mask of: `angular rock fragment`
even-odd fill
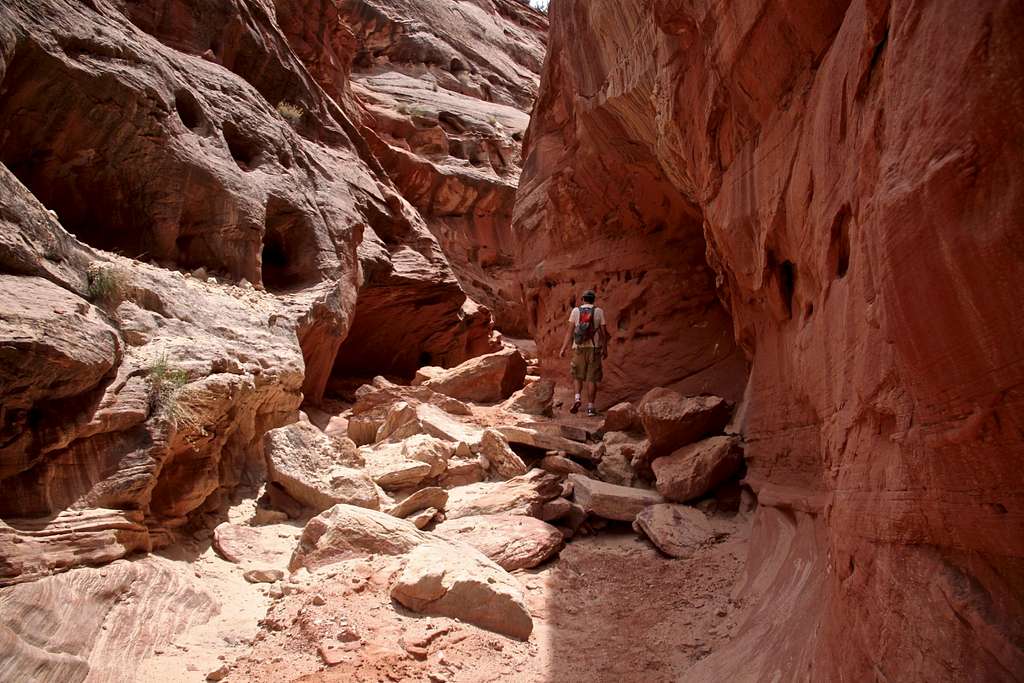
[[[436,477],[442,474],[447,468],[449,458],[453,452],[453,447],[451,443],[429,435],[420,434],[404,439],[402,446],[402,453],[405,458],[430,464],[430,477]]]
[[[519,585],[508,573],[482,555],[467,547],[434,542],[421,544],[410,553],[406,564],[391,590],[392,598],[408,608],[421,613],[451,617],[525,641],[532,631],[533,623]]]
[[[649,477],[649,467],[652,460],[702,438],[723,431],[732,413],[732,405],[726,400],[716,396],[693,396],[685,397],[673,391],[662,388],[655,388],[648,392],[641,401],[638,407],[639,416],[650,443],[648,451],[640,455],[634,462],[634,468]]]
[[[289,564],[289,570],[295,571],[302,567],[315,571],[321,567],[345,560],[374,554],[395,556],[404,554],[432,537],[418,530],[412,523],[384,513],[348,505],[340,504],[325,511],[310,520],[304,529]]]
[[[573,485],[574,500],[588,512],[607,519],[632,522],[640,511],[650,505],[664,502],[663,497],[657,492],[605,483],[573,473],[569,478]]]
[[[414,513],[406,518],[410,521],[419,529],[423,529],[438,517],[440,511],[435,508],[427,508]]]
[[[418,490],[402,500],[387,512],[393,516],[403,518],[408,518],[415,512],[429,508],[436,510],[444,510],[448,499],[448,494],[444,489],[437,487],[427,487]]]
[[[430,368],[420,370],[414,383],[428,388],[454,398],[483,403],[493,403],[503,400],[522,387],[526,373],[526,363],[519,351],[510,346],[497,352],[473,358],[453,368],[447,369]]]
[[[534,447],[547,451],[564,451],[572,456],[587,460],[595,460],[594,450],[589,446],[558,436],[527,427],[513,426],[500,426],[496,428],[510,442]]]
[[[544,416],[552,416],[555,387],[554,381],[543,379],[537,379],[512,395],[503,405],[506,410],[533,415]]]
[[[439,484],[444,487],[448,488],[467,485],[483,481],[486,474],[479,458],[474,456],[470,458],[453,458],[449,460],[447,469],[440,479]]]
[[[346,503],[374,509],[379,507],[378,496],[371,480],[364,472],[340,465],[343,459],[330,439],[309,422],[298,422],[291,425],[268,431],[264,437],[264,449],[270,481],[277,484],[294,499],[318,512],[338,503]]]
[[[642,428],[638,412],[631,402],[621,402],[608,409],[605,413],[605,418],[600,430],[603,433],[614,432],[629,432],[638,430]]]
[[[288,561],[291,550],[282,548],[279,534],[286,533],[293,536],[298,534],[291,526],[280,526],[256,527],[225,522],[215,527],[213,535],[213,547],[219,555],[230,562],[248,565],[270,566],[279,565],[283,567]]]
[[[544,503],[561,495],[562,488],[561,478],[535,468],[524,475],[501,482],[493,483],[484,482],[456,488],[449,491],[449,498],[445,513],[448,520],[468,516],[507,513],[539,517]]]
[[[484,430],[479,447],[479,452],[490,464],[490,469],[499,476],[506,479],[522,475],[527,472],[527,467],[520,457],[511,448],[507,440],[502,433],[494,429],[489,428]]]
[[[588,475],[588,470],[581,465],[570,459],[561,455],[554,455],[548,454],[538,464],[540,468],[548,472],[559,475],[576,474]]]
[[[671,504],[655,504],[645,508],[638,513],[633,523],[634,529],[639,533],[646,535],[659,550],[672,557],[681,558],[690,557],[694,552],[714,539],[715,534],[705,515],[699,510],[690,506]]]
[[[656,480],[656,488],[666,499],[679,502],[685,502],[701,497],[732,476],[740,469],[743,460],[738,438],[730,436],[716,436],[684,447],[667,456],[653,460],[652,467]]]
[[[499,514],[495,515],[471,516],[448,520],[438,525],[432,532],[441,537],[464,542],[476,548],[507,571],[534,567],[549,559],[563,547],[563,536],[558,530],[537,518],[522,515]]]

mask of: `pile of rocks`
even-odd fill
[[[353,405],[337,416],[313,415],[321,429],[307,419],[268,432],[264,441],[268,493],[259,501],[257,519],[280,521],[285,516],[307,521],[288,560],[252,555],[252,561],[240,561],[227,540],[258,546],[255,534],[219,528],[217,550],[245,570],[250,581],[280,582],[283,595],[294,582],[275,566],[295,576],[328,572],[335,576],[370,566],[395,602],[413,611],[456,618],[519,639],[528,638],[533,626],[519,583],[509,572],[532,568],[554,557],[575,535],[593,533],[611,522],[629,522],[670,557],[687,557],[716,536],[704,512],[729,504],[723,491],[732,488],[743,462],[737,438],[723,435],[732,407],[717,396],[685,397],[663,389],[653,389],[636,407],[624,403],[610,409],[599,432],[541,417],[551,414],[554,391],[551,382],[527,375],[528,366],[519,350],[509,346],[449,369],[422,368],[411,386],[397,385],[379,376],[356,391]],[[476,409],[471,402],[491,404]]]
[[[595,466],[590,470],[560,454],[547,462],[548,467],[565,468],[575,504],[588,515],[600,519],[630,522],[636,531],[645,535],[664,553],[673,557],[688,557],[701,546],[713,541],[716,535],[705,514],[714,511],[736,511],[740,506],[741,490],[737,480],[744,467],[740,437],[723,434],[731,416],[732,404],[717,396],[684,396],[665,388],[654,388],[635,406],[626,402],[609,409],[599,433],[600,441],[590,460]]]

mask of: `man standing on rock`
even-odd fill
[[[568,344],[572,341],[573,354],[571,364],[571,373],[574,380],[575,396],[570,412],[577,413],[581,405],[581,394],[584,383],[586,384],[588,406],[587,414],[594,417],[597,413],[594,406],[597,390],[597,385],[602,379],[602,361],[607,355],[610,336],[607,330],[604,311],[594,305],[597,296],[593,290],[587,290],[583,295],[583,304],[572,309],[569,320],[570,324],[560,351],[560,357],[564,357]]]

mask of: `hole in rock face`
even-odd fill
[[[843,206],[834,219],[830,232],[830,241],[828,261],[830,269],[838,279],[842,279],[848,272],[850,261],[850,244],[849,227],[851,219],[851,213],[848,206]]]
[[[281,199],[271,198],[267,206],[265,230],[261,259],[261,270],[263,286],[269,291],[278,293],[297,290],[312,285],[320,279],[316,259],[318,248],[313,228],[305,214],[295,207]]]
[[[244,133],[231,122],[224,122],[223,132],[229,151],[232,157],[243,171],[249,171],[258,166],[261,149],[259,143]]]
[[[179,117],[183,124],[191,130],[195,130],[202,126],[205,120],[201,107],[197,99],[190,91],[184,90],[178,90],[175,94],[175,107]]]
[[[795,292],[796,270],[793,262],[786,260],[778,268],[778,284],[781,298],[789,315],[792,315],[793,300]]]
[[[433,354],[426,351],[420,352],[419,362],[420,367],[432,365]]]
[[[450,62],[450,73],[456,74],[466,69],[464,63],[458,58],[452,58]]]

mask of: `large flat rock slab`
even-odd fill
[[[712,542],[716,535],[704,513],[694,507],[674,504],[655,504],[645,508],[638,513],[633,523],[634,530],[648,537],[657,548],[667,555],[677,558],[688,558],[702,547]]]
[[[438,525],[432,532],[447,539],[461,541],[476,548],[507,571],[535,567],[553,556],[563,547],[563,536],[559,530],[537,518],[521,515],[500,514],[496,515],[470,516],[446,521]]]
[[[607,519],[632,522],[643,509],[651,505],[666,502],[658,492],[606,483],[577,474],[572,474],[567,478],[572,482],[575,501],[588,512]]]

